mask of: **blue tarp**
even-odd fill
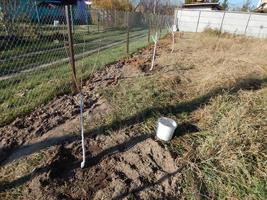
[[[89,15],[87,5],[86,5],[84,0],[77,0],[77,6],[74,7],[74,19],[77,20],[78,24],[80,23],[81,24],[88,24],[88,19]]]
[[[73,16],[74,24],[88,24],[89,20],[89,15],[90,17],[89,11],[86,4],[84,0],[41,0],[43,1],[39,1],[39,6],[51,6],[51,5],[55,6],[48,10],[47,10],[46,14],[49,15],[50,13],[53,14],[53,18],[57,18],[55,14],[57,13],[59,17],[63,15],[64,17],[64,10],[61,10],[60,6],[67,5],[73,5],[71,11]],[[41,12],[40,13],[42,16],[42,9],[40,10]],[[52,10],[57,10],[55,11]]]
[[[15,9],[11,6],[6,8],[5,13],[7,19],[12,21],[16,20],[18,21],[27,20],[31,20],[43,24],[53,24],[54,20],[58,20],[63,23],[65,19],[65,11],[63,5],[66,5],[66,3],[74,3],[71,10],[73,18],[73,23],[78,25],[87,24],[90,22],[90,15],[89,10],[86,5],[84,0],[35,0],[30,1],[28,0],[20,0],[19,6]],[[0,1],[1,6],[1,0]]]

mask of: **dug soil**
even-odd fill
[[[129,199],[177,198],[180,193],[181,178],[179,172],[179,167],[164,144],[156,140],[154,136],[127,129],[121,129],[111,132],[99,131],[90,135],[86,140],[86,165],[84,169],[79,168],[82,159],[81,152],[81,144],[79,135],[71,134],[79,131],[79,114],[80,110],[79,103],[80,95],[65,95],[55,99],[46,105],[41,106],[27,116],[16,119],[13,123],[0,128],[0,161],[2,166],[12,165],[12,161],[18,160],[43,148],[49,148],[49,159],[44,160],[28,175],[17,180],[6,183],[1,183],[0,193],[4,193],[17,185],[20,181],[25,185],[20,191],[19,197],[23,199]],[[129,58],[108,66],[104,70],[97,72],[88,79],[83,86],[84,114],[86,120],[93,124],[113,110],[108,104],[98,93],[98,89],[112,85],[116,85],[121,80],[131,79],[142,76],[149,76],[152,47],[148,48],[135,54]],[[163,51],[169,41],[167,39],[160,42],[158,54]]]
[[[228,150],[224,145],[231,145],[234,141],[231,136],[229,140],[222,140],[223,144],[213,146],[215,140],[213,126],[221,117],[223,111],[229,109],[224,102],[217,115],[207,115],[206,106],[216,98],[221,99],[226,90],[228,102],[236,93],[249,92],[254,92],[266,86],[267,79],[266,62],[266,47],[257,53],[257,49],[262,45],[262,41],[256,41],[237,37],[229,38],[217,37],[201,34],[177,35],[176,48],[171,55],[171,38],[160,40],[157,50],[156,65],[153,70],[149,72],[153,48],[152,45],[130,57],[109,65],[94,74],[84,82],[83,89],[84,108],[86,163],[84,170],[80,168],[82,160],[82,153],[80,131],[80,95],[66,95],[58,97],[49,103],[38,108],[30,114],[24,117],[20,117],[10,124],[0,128],[0,199],[43,199],[47,200],[80,199],[199,199],[206,198],[213,199],[217,198],[216,192],[229,177],[218,182],[215,175],[220,169],[227,168],[222,174],[230,174],[233,181],[232,173],[242,174],[237,170],[228,171],[223,153],[217,160],[218,154]],[[170,144],[163,143],[155,138],[156,121],[158,117],[166,114],[179,122],[175,137]],[[211,139],[207,139],[202,149],[198,149],[200,143],[204,142],[206,133],[210,134]],[[218,126],[225,136],[225,121]],[[229,196],[221,191],[225,198],[239,199],[235,195]],[[209,171],[211,164],[219,168],[214,171]],[[210,154],[216,157],[215,162],[210,162]],[[230,155],[230,163],[236,163],[232,158],[239,157]],[[240,188],[231,182],[231,191],[234,186]],[[222,120],[229,119],[227,113]],[[205,181],[209,183],[210,189],[205,185]],[[246,105],[253,104],[251,99]],[[203,156],[207,162],[203,165]],[[253,129],[248,130],[260,129],[253,125]],[[208,175],[204,182],[203,175]],[[209,193],[208,189],[215,190]],[[213,188],[214,183],[218,185]]]

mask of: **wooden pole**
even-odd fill
[[[38,23],[40,26],[40,17],[37,5],[36,0],[35,1],[35,8],[37,16]]]
[[[151,21],[150,17],[152,16],[148,15],[148,43],[150,43],[151,33]]]
[[[70,15],[71,23],[72,35],[74,32],[74,23],[73,10],[73,6],[72,5],[68,6],[70,7]]]
[[[71,24],[70,7],[71,6],[67,5],[65,7],[66,20],[67,24],[68,36],[68,45],[69,55],[70,63],[72,71],[73,87],[74,91],[79,91],[79,86],[77,82],[76,72],[75,61],[73,43],[72,26]]]
[[[98,23],[97,21],[98,26],[97,24],[98,28],[98,32],[100,32],[100,23],[99,25],[100,21],[99,16],[97,16],[97,19]]]
[[[128,10],[127,13],[127,34],[126,38],[127,36],[126,41],[126,53],[129,54],[129,50],[130,36],[130,19],[129,21],[130,15],[129,17],[130,14]]]

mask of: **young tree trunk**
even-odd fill
[[[158,35],[156,31],[155,38],[153,38],[154,43],[154,47],[152,61],[150,71],[152,71],[154,67],[155,58],[157,45],[158,39]]]
[[[148,43],[150,43],[151,31],[151,25],[149,21],[148,34]]]
[[[175,41],[175,34],[173,30],[172,32],[172,49],[171,53],[173,53],[174,49]]]
[[[129,50],[130,36],[130,14],[128,10],[127,13],[127,31],[126,46],[126,53],[129,54]]]

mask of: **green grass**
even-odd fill
[[[182,87],[167,80],[162,83],[161,76],[161,72],[148,77],[140,77],[134,80],[123,81],[119,85],[112,88],[103,89],[101,93],[111,105],[113,110],[103,123],[107,123],[116,122],[119,127],[119,122],[129,118],[133,124],[142,122],[139,128],[147,132],[153,132],[156,121],[158,117],[163,116],[171,117],[177,121],[180,127],[182,123],[193,123],[200,131],[183,135],[177,135],[169,146],[177,157],[180,166],[184,166],[181,172],[183,179],[182,185],[183,191],[182,196],[187,199],[267,199],[267,194],[266,141],[265,137],[266,123],[267,93],[266,87],[257,91],[239,91],[231,95],[227,90],[221,92],[221,94],[217,94],[204,104],[199,102],[199,106],[192,110],[193,105],[191,100],[187,101],[181,100],[178,94]],[[191,122],[194,115],[201,115],[200,121],[195,122]],[[189,109],[185,108],[189,105]]]
[[[60,40],[60,44],[54,43],[53,44],[53,40],[58,38],[54,38],[54,35],[57,33],[67,36],[66,30],[64,31],[58,31],[54,30],[54,31],[48,34],[47,31],[43,32],[41,36],[36,38],[29,38],[26,43],[15,41],[8,41],[5,51],[1,52],[1,57],[4,58],[8,58],[8,57],[23,54],[34,52],[37,50],[39,51],[43,50],[47,50],[60,47],[64,45],[64,41]],[[84,41],[86,42],[90,42],[96,40],[105,38],[108,39],[112,39],[113,37],[117,38],[122,36],[121,35],[126,33],[125,29],[118,28],[110,29],[99,32],[90,32],[78,30],[74,29],[73,37],[75,44],[83,43]],[[132,29],[132,32],[146,30],[146,28],[134,28],[136,29]]]
[[[53,43],[53,39],[56,34],[60,34],[66,36],[67,32],[66,26],[57,27],[43,26],[39,26],[41,27],[36,28],[36,32],[39,32],[39,36],[31,37],[26,37],[24,38],[25,42],[15,41],[3,41],[3,42],[2,46],[6,42],[8,42],[3,52],[1,52],[1,57],[6,58],[10,56],[19,55],[22,53],[29,53],[37,51],[35,50],[37,49],[41,50],[45,50],[62,46],[64,44],[62,40],[60,44]],[[117,33],[122,31],[122,30],[118,28],[104,31],[102,27],[99,32],[94,29],[88,33],[88,30],[86,29],[82,26],[75,26],[74,29],[74,33],[73,35],[75,42],[82,42],[85,40],[83,39],[90,41],[95,39],[102,38],[102,34],[109,36],[112,36],[117,30]],[[6,34],[1,34],[0,36],[4,36]],[[29,27],[26,29],[30,29],[33,27]]]
[[[205,108],[203,114],[205,117],[197,124],[203,131],[199,133],[195,134],[196,143],[194,152],[185,171],[184,169],[185,177],[184,184],[185,192],[187,197],[193,199],[197,197],[208,197],[212,199],[223,199],[227,198],[242,199],[266,199],[267,195],[266,186],[266,148],[264,148],[266,141],[264,143],[264,117],[263,113],[266,111],[267,93],[266,88],[256,92],[241,92],[235,95],[225,94],[215,97]],[[179,142],[177,148],[191,144],[187,141],[186,143]],[[195,188],[194,193],[190,188]]]
[[[243,68],[235,74],[235,81],[230,81],[226,79],[221,80],[219,74],[216,80],[204,79],[206,74],[214,75],[214,70],[211,66],[204,68],[196,62],[195,67],[187,69],[189,73],[183,73],[187,61],[177,58],[182,64],[174,64],[168,73],[162,71],[168,71],[168,65],[159,67],[149,76],[142,76],[132,79],[120,80],[118,85],[103,88],[99,91],[112,108],[112,112],[102,119],[97,125],[114,124],[119,127],[127,125],[129,131],[133,130],[134,125],[138,126],[138,131],[148,133],[155,132],[155,125],[159,116],[171,117],[178,122],[178,129],[174,138],[168,146],[174,156],[180,171],[182,182],[180,186],[182,190],[180,195],[184,199],[255,199],[263,200],[267,198],[267,165],[266,136],[267,92],[266,81],[262,81],[262,73],[247,71]],[[45,70],[40,74],[36,74],[27,78],[18,79],[11,88],[10,82],[1,82],[0,99],[4,93],[8,95],[1,105],[5,102],[17,102],[11,90],[18,91],[28,88],[32,98],[22,98],[18,108],[12,108],[17,115],[26,113],[18,109],[25,104],[29,110],[61,93],[69,92],[69,78],[70,74],[68,65],[63,65],[53,69]],[[120,46],[109,50],[103,51],[97,64],[98,70],[106,63],[112,62],[124,56],[125,46]],[[95,55],[84,58],[86,68],[84,77],[90,76]],[[147,38],[145,37],[137,41],[132,41],[131,52],[143,47],[147,44]],[[197,77],[203,78],[208,84],[202,87]],[[187,127],[182,128],[184,123],[198,128],[192,131]],[[225,74],[228,69],[219,65],[215,66],[222,69]],[[7,117],[12,114],[0,107]],[[170,59],[166,54],[158,57],[166,56],[165,61]],[[195,45],[196,41],[186,45]],[[82,61],[77,61],[79,67]],[[181,46],[181,39],[177,44]],[[240,69],[234,65],[233,69]],[[219,81],[220,85],[214,82]],[[255,79],[259,81],[250,81]],[[30,104],[29,100],[33,100]]]
[[[1,75],[5,75],[14,73],[19,72],[23,70],[34,68],[44,64],[56,61],[67,57],[66,52],[64,45],[64,41],[60,41],[58,44],[54,42],[48,38],[40,38],[42,39],[32,41],[28,44],[15,44],[18,46],[9,50],[5,50],[1,52],[0,56],[2,60],[6,60],[5,62],[1,62],[0,73]],[[75,31],[74,38],[74,48],[75,54],[79,54],[84,51],[88,51],[97,49],[99,45],[104,46],[117,42],[126,40],[126,31],[122,29],[114,30],[116,29],[98,33],[82,33],[78,31]],[[146,35],[147,30],[144,28],[136,28],[131,31],[131,38],[142,35]],[[47,51],[40,54],[34,55],[29,55],[25,57],[21,57],[11,60],[10,57],[20,56],[24,54],[33,53],[39,51]],[[84,40],[86,44],[84,46]],[[52,50],[56,48],[60,49]],[[98,41],[101,40],[101,42]]]
[[[55,66],[49,68],[36,71],[11,79],[0,81],[0,125],[3,125],[15,119],[16,117],[25,115],[41,104],[45,104],[55,97],[63,94],[67,94],[71,92],[71,75],[70,66],[67,64],[63,64]],[[77,61],[77,65],[78,77],[82,77],[80,73],[82,61],[84,65],[83,73],[82,75],[84,79],[88,78],[92,72],[94,64],[96,66],[95,70],[101,69],[106,65],[121,59],[126,56],[125,51],[125,44],[120,45],[100,52],[99,59],[96,54],[91,55]],[[146,36],[130,42],[130,53],[133,53],[147,45],[147,38]]]

